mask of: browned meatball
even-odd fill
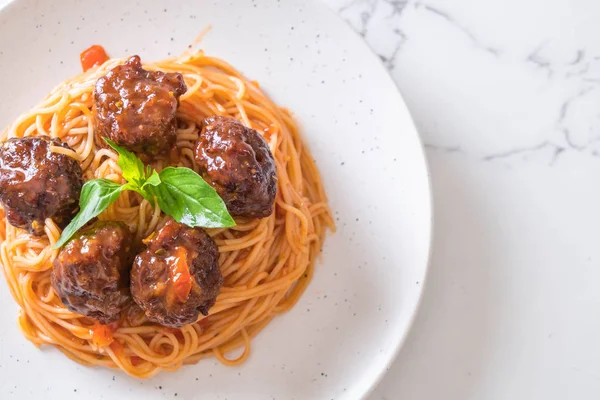
[[[218,116],[212,116],[204,120],[202,131],[196,144],[195,155],[196,162],[204,179],[215,188],[224,201],[230,214],[234,216],[261,218],[268,216],[273,212],[273,204],[275,199],[277,178],[274,159],[264,139],[255,130],[248,128],[233,118]]]
[[[56,292],[66,307],[71,310],[97,320],[101,323],[106,324],[118,319],[121,311],[130,301],[130,270],[133,258],[132,245],[132,236],[128,228],[123,222],[99,222],[78,234],[63,247],[54,262],[51,277],[52,284]]]
[[[52,218],[56,224],[62,227],[66,226],[77,211],[79,198],[83,183],[82,170],[78,162],[69,156],[51,151],[51,146],[61,147],[66,149],[70,149],[68,145],[56,138],[52,139],[46,136],[39,137],[13,138],[6,141],[0,148],[0,201],[4,207],[8,222],[15,227],[22,228],[37,236],[44,234],[44,222],[46,218]]]
[[[218,263],[218,249],[211,237],[199,228],[191,228],[171,220],[157,232],[145,251],[137,255],[131,273],[131,289],[134,300],[142,308],[149,319],[166,326],[178,327],[195,322],[200,312],[206,315],[215,302],[223,280]]]
[[[139,56],[133,56],[124,65],[120,65],[114,68],[96,82],[94,94],[94,105],[93,110],[94,124],[97,135],[108,138],[132,151],[152,156],[169,150],[174,144],[176,140],[176,120],[175,115],[178,105],[178,98],[186,92],[187,88],[181,73],[167,73],[159,71],[148,71],[143,69]]]

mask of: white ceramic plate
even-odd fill
[[[145,399],[157,397],[195,399],[356,399],[366,395],[385,371],[407,333],[418,305],[427,266],[431,227],[430,194],[425,160],[419,138],[403,101],[384,68],[359,37],[320,2],[299,0],[187,1],[147,0],[55,1],[17,0],[0,11],[0,126],[4,126],[43,97],[58,83],[80,71],[79,53],[93,43],[103,44],[111,56],[124,57],[135,53],[151,60],[182,52],[208,24],[214,28],[202,43],[208,53],[225,59],[253,79],[257,79],[275,101],[292,109],[321,170],[339,231],[328,238],[316,277],[294,310],[274,320],[253,342],[250,360],[241,367],[224,367],[212,359],[140,382],[117,371],[79,366],[51,347],[37,349],[22,337],[16,325],[17,308],[3,280],[0,288],[0,398],[107,399]]]

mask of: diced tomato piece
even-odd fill
[[[171,279],[175,296],[178,301],[185,302],[188,297],[192,287],[192,280],[187,262],[187,252],[184,247],[177,247],[175,250],[175,256],[171,266]]]
[[[113,327],[110,325],[103,325],[97,322],[96,322],[91,329],[92,337],[92,342],[97,346],[102,347],[109,346],[114,341],[113,334]]]
[[[102,64],[109,59],[109,58],[103,47],[99,45],[93,45],[85,50],[80,54],[80,60],[84,72],[91,68]]]
[[[132,356],[130,359],[132,365],[134,366],[138,366],[140,364],[144,361],[141,357],[137,356]]]

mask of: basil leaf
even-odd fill
[[[152,204],[154,204],[154,194],[150,190],[150,186],[158,186],[161,182],[160,177],[156,170],[152,170],[152,172],[150,175],[150,168],[147,174],[150,176],[144,180],[142,185],[140,187],[136,184],[128,183],[127,185],[127,189],[136,191]]]
[[[129,183],[123,185],[123,190],[128,190],[137,192],[150,202],[154,202],[154,196],[141,188],[136,182],[127,182]]]
[[[146,185],[158,186],[161,182],[161,180],[159,175],[156,170],[153,170],[152,173],[147,178],[142,186],[143,189]]]
[[[106,138],[103,138],[106,143],[117,152],[119,156],[117,162],[122,171],[122,176],[129,182],[134,182],[141,186],[146,178],[144,165],[142,162],[135,154],[116,144],[112,141]]]
[[[78,213],[63,231],[58,241],[52,248],[57,249],[63,246],[72,236],[78,230],[90,220],[98,215],[116,200],[125,187],[107,179],[102,178],[88,181],[83,185],[79,201],[80,209]]]
[[[191,227],[219,228],[235,226],[235,222],[227,210],[223,201],[213,188],[191,169],[183,167],[167,167],[161,171],[159,175],[161,181],[159,185],[147,187],[156,197],[159,206],[163,212],[171,216],[177,221]]]

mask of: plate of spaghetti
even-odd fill
[[[418,306],[427,269],[431,226],[431,205],[426,164],[419,138],[403,100],[376,56],[319,1],[124,1],[40,3],[34,0],[16,0],[0,9],[0,262],[4,276],[0,291],[0,398],[152,398],[161,396],[191,399],[353,399],[365,397],[389,366],[407,334]]]

